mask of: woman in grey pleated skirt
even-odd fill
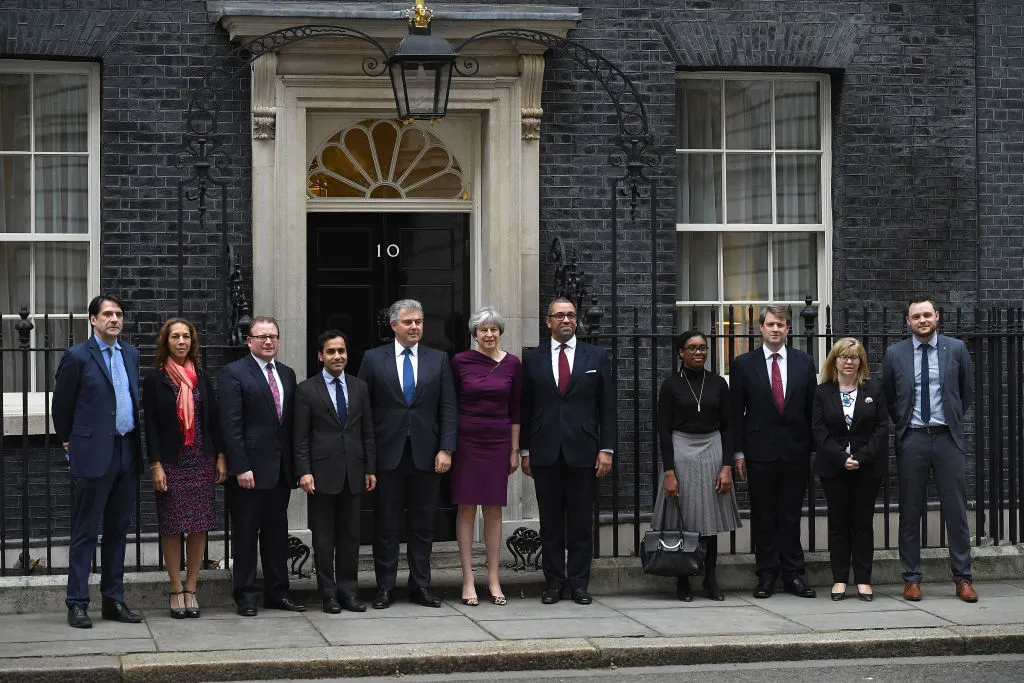
[[[705,337],[695,330],[677,336],[675,347],[682,361],[680,372],[663,381],[658,400],[658,430],[663,468],[652,518],[652,529],[682,529],[697,532],[706,539],[707,553],[703,586],[708,598],[723,601],[724,595],[716,581],[717,551],[717,534],[731,531],[741,526],[732,485],[732,438],[729,422],[729,388],[723,378],[704,369],[708,351]],[[692,601],[693,595],[687,576],[677,579],[677,596],[684,601]]]

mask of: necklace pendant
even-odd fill
[[[697,412],[700,413],[701,411],[701,406],[699,402],[698,401],[697,408]]]

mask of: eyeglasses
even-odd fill
[[[577,314],[573,312],[557,312],[559,313],[550,314],[549,317],[561,321],[568,320],[572,321],[577,319]]]
[[[705,344],[701,346],[692,346],[684,347],[683,350],[687,352],[694,353],[707,353],[709,349]]]
[[[838,361],[852,363],[861,361],[859,356],[840,355],[837,358]]]
[[[279,335],[250,335],[250,339],[254,339],[259,341],[260,343],[264,343],[268,341],[276,341],[279,339]]]

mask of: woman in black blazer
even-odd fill
[[[225,480],[227,472],[214,392],[208,375],[201,372],[196,328],[186,319],[172,318],[163,325],[158,336],[154,369],[148,372],[143,382],[143,400],[146,443],[157,507],[158,527],[170,584],[170,614],[172,618],[199,617],[200,611],[196,594],[196,588],[208,532],[216,527],[215,486]],[[181,538],[188,535],[185,585],[180,578]]]
[[[812,431],[816,452],[813,471],[819,476],[828,504],[828,524],[830,559],[835,584],[831,592],[832,600],[844,600],[851,565],[861,601],[872,601],[871,576],[874,544],[873,535],[874,506],[881,480],[888,470],[888,416],[881,382],[870,379],[867,357],[862,344],[856,339],[847,337],[837,340],[823,364],[821,384],[817,388],[813,404]]]

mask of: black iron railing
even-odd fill
[[[968,507],[974,514],[976,544],[1017,543],[1024,534],[1024,513],[1019,500],[1024,487],[1024,416],[1024,318],[1020,309],[942,310],[940,332],[965,340],[974,362],[975,405],[966,417],[966,436]],[[594,514],[595,532],[600,528],[632,526],[630,542],[622,541],[617,530],[604,544],[597,533],[596,556],[635,555],[652,510],[660,464],[655,422],[657,393],[663,379],[678,369],[678,359],[673,357],[673,334],[656,334],[640,327],[641,310],[633,310],[633,330],[589,334],[589,340],[611,351],[618,394],[619,442],[612,473],[600,485],[599,501]],[[817,309],[808,301],[805,307],[794,311],[790,344],[813,354],[819,367],[835,339],[846,336],[858,337],[867,350],[872,377],[880,378],[883,353],[889,345],[908,337],[904,309],[844,309],[835,314],[827,307],[820,321]],[[757,320],[761,307],[727,307],[724,319],[705,311],[681,309],[673,327],[678,331],[691,328],[704,330],[710,346],[708,367],[727,374],[732,358],[761,344]],[[889,519],[898,513],[898,476],[895,457],[890,457],[889,473],[882,482],[875,513],[883,516],[882,533],[876,537],[876,546],[887,549],[896,546]],[[824,530],[825,501],[815,476],[809,477],[805,513],[808,550],[820,550],[818,527]],[[742,517],[750,516],[745,482],[737,482],[736,489]],[[737,548],[737,533],[731,533],[730,552],[751,552],[751,547]],[[939,510],[935,487],[929,487],[929,510]],[[944,525],[939,517],[938,546],[946,545]],[[929,515],[924,516],[922,536],[927,546]],[[745,333],[722,333],[742,329]]]
[[[86,339],[87,322],[72,316],[38,316],[32,321],[23,307],[20,321],[6,327],[13,335],[0,332],[0,390],[5,398],[0,411],[0,575],[66,573],[65,555],[70,535],[73,486],[63,448],[52,431],[50,410],[54,375],[65,349]],[[154,570],[164,566],[157,528],[154,497],[147,469],[140,476],[133,529],[129,532],[126,564],[129,570]],[[230,526],[222,489],[217,490],[217,531],[209,534],[205,566],[216,566],[216,559],[209,556],[210,545],[222,550],[224,559],[230,556]],[[202,347],[204,367],[215,379],[221,367],[247,351],[245,346],[211,345]],[[152,365],[154,346],[137,345],[142,356],[142,372]]]
[[[0,387],[7,401],[0,411],[2,429],[0,470],[0,574],[64,573],[63,562],[56,561],[69,539],[72,486],[63,451],[49,427],[52,378],[64,349],[85,339],[82,319],[36,317],[32,330],[17,323],[0,328]],[[976,543],[1018,543],[1024,533],[1024,513],[1019,500],[1024,487],[1024,416],[1024,315],[1015,310],[942,311],[942,332],[964,339],[974,359],[976,402],[966,421],[968,506],[974,512]],[[610,349],[618,389],[619,443],[612,474],[601,483],[599,504],[595,509],[595,528],[615,528],[609,543],[597,542],[597,555],[626,556],[635,554],[653,504],[659,461],[655,429],[656,399],[661,380],[677,369],[670,333],[655,334],[639,326],[640,312],[626,309],[622,319],[633,319],[632,329],[613,334],[591,333],[590,340]],[[856,336],[868,351],[872,375],[879,378],[884,348],[906,336],[903,310],[844,309],[834,316],[827,307],[820,319],[811,305],[797,312],[790,342],[821,360],[836,337]],[[726,369],[734,356],[759,344],[755,307],[731,309],[723,321],[712,316],[705,328],[711,349],[710,367]],[[128,568],[154,571],[162,566],[149,476],[140,476],[134,531],[129,534]],[[891,458],[889,475],[883,479],[876,510],[883,518],[883,531],[875,540],[880,548],[894,547],[889,518],[898,512],[896,459]],[[826,508],[816,481],[810,478],[805,515],[809,549],[814,551]],[[205,346],[205,367],[215,376],[223,365],[244,353],[244,346]],[[218,530],[209,541],[229,557],[230,531],[222,497],[219,493]],[[674,325],[676,330],[697,326],[697,313],[684,310]],[[750,514],[743,482],[736,486],[742,516]],[[140,345],[144,368],[152,361],[153,347]],[[730,552],[749,552],[731,534]],[[722,330],[745,329],[747,334],[721,334]],[[944,531],[939,530],[938,545],[945,545]],[[600,316],[593,316],[592,328],[598,328]],[[928,539],[926,514],[922,538]],[[934,494],[930,509],[938,509]]]

